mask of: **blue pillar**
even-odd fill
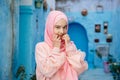
[[[32,62],[33,58],[32,60],[33,56],[32,58],[33,54],[33,34],[34,30],[33,26],[34,28],[33,21],[33,7],[31,6],[20,6],[20,18],[19,33],[19,51],[18,60],[19,58],[18,62],[19,66],[18,64],[18,68],[21,66],[23,66],[25,70],[26,78],[28,80],[29,80],[30,77],[33,72],[33,68],[32,70],[33,67]]]

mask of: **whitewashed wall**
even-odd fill
[[[56,2],[56,6],[60,7],[64,7],[65,9],[65,11],[77,12],[80,11],[85,8],[89,10],[90,11],[96,11],[96,5],[101,4],[106,12],[107,9],[107,11],[111,11],[112,9],[112,11],[116,9],[120,4],[120,0],[68,0],[67,2],[67,0],[63,2],[64,1],[61,2],[60,0]]]
[[[34,0],[20,0],[20,5],[32,5],[33,1]]]

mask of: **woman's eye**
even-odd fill
[[[65,29],[68,27],[66,26],[62,27]]]
[[[62,27],[65,29],[66,29],[66,27]]]
[[[59,27],[61,26],[56,26],[57,29],[61,28]]]

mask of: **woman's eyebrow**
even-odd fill
[[[55,27],[62,27],[59,25],[55,25]]]
[[[57,26],[61,26],[59,25],[54,25]]]
[[[55,25],[55,27],[62,27],[59,25]],[[65,27],[67,27],[67,25],[62,26]]]

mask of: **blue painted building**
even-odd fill
[[[14,55],[17,59],[17,57],[19,46],[18,47],[19,39],[18,37],[19,33],[19,1],[17,0],[0,0],[0,25],[1,23],[0,30],[0,43],[1,41],[0,50],[0,79],[3,80],[11,80],[12,78],[12,72],[13,64],[16,64],[16,59],[13,63]]]
[[[18,80],[22,77],[20,75],[22,71],[25,72],[21,74],[23,74],[26,80],[29,80],[35,73],[35,62],[34,51],[36,43],[44,40],[44,32],[46,16],[50,10],[49,6],[48,5],[48,10],[46,12],[43,8],[43,4],[42,0],[41,0],[41,4],[40,8],[35,8],[35,4],[34,4],[36,0],[0,0],[0,43],[1,41],[0,50],[0,79],[3,80]],[[101,1],[99,2],[90,0],[88,1],[81,0],[78,4],[78,2],[73,2],[72,1],[70,2],[66,1],[66,5],[61,2],[55,2],[57,3],[56,7],[68,6],[65,8],[61,10],[64,11],[68,17],[69,21],[69,32],[68,32],[71,38],[75,43],[77,47],[78,48],[86,52],[86,60],[88,61],[89,65],[89,69],[99,68],[103,68],[103,59],[101,59],[97,56],[95,51],[98,45],[108,45],[109,47],[109,54],[111,54],[115,57],[117,61],[120,61],[120,42],[119,44],[120,37],[119,33],[120,29],[119,24],[120,26],[120,1],[118,0],[107,0]],[[107,33],[112,35],[112,42],[107,44],[106,40],[107,34],[104,34],[104,22],[108,22],[108,29]],[[96,23],[101,25],[100,30],[100,32],[95,32],[95,27]],[[86,16],[81,15],[81,11],[84,9],[87,9],[88,13]],[[97,6],[95,6],[99,4],[103,6],[103,12],[98,12],[102,10],[100,8],[98,11],[97,13]],[[94,42],[95,39],[99,39],[98,43]],[[74,3],[77,5],[72,6]],[[16,77],[17,74],[20,77]],[[57,6],[60,4],[61,4],[61,6]],[[87,6],[84,5],[89,5]],[[18,71],[20,70],[21,72]]]

